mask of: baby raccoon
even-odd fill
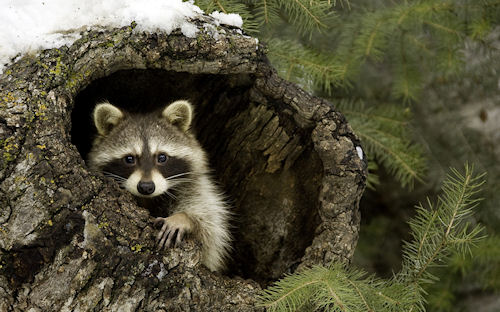
[[[229,211],[214,183],[209,176],[205,152],[189,130],[192,119],[192,105],[184,100],[179,100],[167,105],[159,114],[131,115],[106,102],[97,104],[93,112],[93,119],[98,133],[88,157],[90,169],[101,171],[105,175],[115,179],[120,185],[138,198],[140,204],[152,210],[158,211],[162,217],[155,218],[155,223],[160,224],[161,228],[156,238],[159,249],[174,246],[180,243],[185,235],[191,233],[202,243],[202,261],[210,270],[215,271],[222,269],[230,247],[230,238],[228,222]]]

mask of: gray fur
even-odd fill
[[[165,248],[179,243],[185,234],[192,234],[203,244],[203,263],[213,271],[221,270],[227,257],[231,239],[228,224],[229,215],[228,208],[217,188],[209,176],[206,155],[199,143],[188,130],[192,116],[192,106],[186,101],[174,101],[175,109],[170,109],[176,116],[169,115],[168,105],[160,114],[131,115],[122,111],[123,116],[115,122],[107,133],[98,133],[88,156],[89,167],[94,170],[101,171],[120,162],[126,155],[132,155],[138,159],[146,154],[165,153],[170,157],[181,159],[189,165],[190,173],[166,179],[146,172],[137,165],[137,170],[133,167],[134,173],[126,177],[121,177],[104,172],[117,180],[122,186],[135,195],[147,198],[154,197],[154,203],[159,203],[155,210],[164,211],[164,216],[156,219],[162,226],[157,238],[159,248]],[[152,179],[157,185],[157,191],[150,196],[143,196],[136,191],[137,180]],[[104,118],[98,113],[107,109],[95,109],[94,123]],[[157,200],[167,194],[173,196],[170,200]],[[175,125],[171,124],[170,120],[175,121]],[[178,114],[186,111],[190,113]],[[119,116],[116,112],[113,116]]]

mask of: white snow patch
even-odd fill
[[[362,160],[363,160],[363,151],[361,147],[360,146],[356,146],[356,150],[359,158]]]
[[[220,37],[219,33],[217,30],[216,26],[212,25],[214,24],[204,23],[203,26],[206,33],[207,33],[216,40],[218,40]]]
[[[181,29],[182,33],[187,37],[192,38],[196,37],[196,33],[197,34],[199,30],[196,25],[187,22],[182,24]]]
[[[212,17],[220,24],[222,24],[236,27],[241,28],[243,24],[243,21],[240,15],[232,13],[228,14],[222,13],[218,11],[215,11],[210,14],[211,18]]]
[[[80,37],[79,32],[88,30],[90,26],[113,27],[121,27],[129,25],[134,21],[138,24],[135,30],[153,32],[159,30],[167,33],[180,28],[184,35],[188,37],[195,37],[198,29],[191,21],[205,12],[195,5],[193,0],[185,2],[181,0],[150,0],[146,1],[128,0],[27,0],[0,0],[0,75],[3,71],[4,66],[12,60],[26,53],[44,49],[55,48],[71,44]],[[217,23],[242,27],[242,20],[239,15],[214,12],[212,16]]]

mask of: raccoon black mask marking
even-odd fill
[[[162,226],[157,238],[158,246],[164,248],[180,243],[184,235],[192,233],[203,243],[203,263],[213,271],[221,269],[229,247],[230,237],[228,229],[228,209],[215,185],[209,177],[205,153],[198,142],[189,131],[193,113],[191,103],[180,99],[167,106],[159,114],[131,115],[106,102],[96,105],[92,116],[98,133],[88,157],[89,166],[116,180],[124,188],[134,195],[143,199],[156,199],[168,196],[169,200],[155,200],[156,210],[162,211],[164,216],[156,219]]]

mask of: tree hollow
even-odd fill
[[[76,96],[72,117],[72,140],[85,160],[95,131],[90,118],[94,104],[105,99],[131,112],[141,113],[152,111],[178,99],[189,99],[195,106],[194,131],[208,153],[216,177],[226,192],[231,203],[233,218],[232,226],[235,239],[228,274],[251,278],[261,282],[276,279],[299,262],[314,236],[314,232],[319,223],[318,208],[318,198],[323,174],[321,161],[309,139],[311,130],[298,128],[290,117],[272,108],[263,107],[252,94],[252,87],[255,77],[250,74],[221,75],[199,74],[160,70],[123,70],[93,81]]]
[[[204,25],[210,21],[195,21],[200,30],[196,38],[187,38],[178,30],[170,34],[137,32],[131,27],[83,32],[82,37],[69,47],[41,51],[36,55],[28,55],[9,65],[0,77],[0,138],[2,146],[0,162],[0,248],[5,265],[0,268],[0,310],[101,310],[140,309],[231,311],[259,311],[255,304],[255,295],[261,285],[295,270],[314,265],[327,265],[332,261],[349,261],[353,254],[359,230],[359,201],[365,186],[366,165],[360,143],[343,116],[331,103],[313,96],[278,76],[265,57],[265,48],[253,38],[243,35],[236,29],[218,26],[216,35]],[[191,100],[195,106],[194,131],[209,155],[214,174],[228,195],[233,211],[234,250],[227,275],[213,274],[200,265],[200,250],[195,242],[163,252],[155,252],[154,231],[149,213],[136,205],[133,197],[97,173],[90,172],[84,162],[94,131],[90,114],[97,101],[106,100],[132,111],[147,111],[181,98]]]

